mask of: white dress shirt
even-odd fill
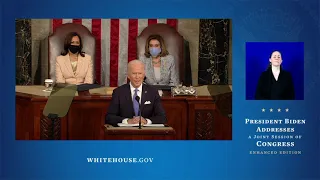
[[[129,82],[130,86],[131,97],[133,101],[137,101],[134,99],[133,99],[135,92],[135,90],[136,88],[132,86],[131,81],[130,84]],[[142,90],[142,84],[136,89],[138,89],[137,94],[137,96],[141,97],[140,98],[139,102],[141,105],[141,101],[142,97],[141,98]],[[122,123],[127,124],[129,123],[127,122],[129,118],[126,118],[122,120]],[[149,119],[145,119],[147,120],[147,124],[152,124],[152,121]]]
[[[272,71],[273,75],[277,82],[280,72],[280,67],[279,66],[277,67],[272,65]]]

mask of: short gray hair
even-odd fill
[[[137,59],[133,60],[128,63],[127,69],[127,72],[129,72],[131,66],[133,65],[137,65],[138,64],[143,66],[143,70],[144,68],[144,63],[141,61]]]

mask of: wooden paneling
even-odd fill
[[[162,103],[167,115],[167,124],[175,130],[175,139],[181,140],[192,139],[204,140],[208,139],[225,140],[232,138],[232,121],[226,116],[231,110],[231,93],[227,93],[223,99],[223,95],[219,95],[219,104],[217,104],[214,97],[173,97],[166,95],[162,98]],[[60,139],[79,140],[100,140],[105,139],[105,130],[104,126],[106,113],[111,100],[110,96],[89,95],[86,93],[82,95],[75,97],[69,110],[67,116],[60,119]],[[40,133],[47,132],[50,125],[47,121],[41,121],[43,118],[42,112],[48,97],[25,94],[16,92],[16,139],[34,139],[36,140],[47,137]],[[148,138],[162,139],[166,137],[160,135],[156,135]],[[124,139],[117,135],[113,135],[114,139]],[[136,135],[134,139],[142,139],[141,135]],[[223,107],[223,111],[219,109],[219,105]],[[220,100],[230,103],[227,105]]]

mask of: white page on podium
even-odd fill
[[[139,126],[139,124],[130,124],[118,123],[117,125],[120,127],[132,127]],[[148,127],[164,127],[164,124],[146,124],[144,125],[141,126]]]

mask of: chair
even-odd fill
[[[161,23],[157,23],[159,24],[154,24],[150,25],[144,29],[136,39],[137,41],[137,58],[145,53],[145,44],[148,37],[152,34],[159,34],[164,40],[169,54],[173,55],[176,61],[176,68],[179,73],[179,78],[181,82],[185,85],[190,85],[192,84],[190,59],[190,55],[188,43],[176,30],[176,29],[172,27],[169,25]]]
[[[80,35],[82,40],[83,48],[82,50],[87,54],[91,56],[93,61],[93,67],[95,67],[95,52],[96,42],[95,38],[88,29],[84,26],[80,24],[68,23],[67,23],[58,27],[55,32],[48,37],[48,47],[49,73],[49,77],[55,81],[56,78],[55,75],[56,57],[59,56],[64,49],[64,40],[66,36],[69,32],[76,32]]]

